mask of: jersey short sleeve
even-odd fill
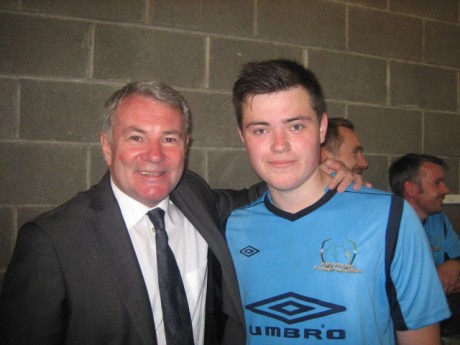
[[[396,330],[417,329],[438,322],[450,316],[450,314],[435,267],[429,244],[422,225],[415,211],[405,201],[401,222],[397,246],[391,266],[391,279],[395,288],[401,313],[398,319],[394,320]],[[414,303],[414,301],[424,301],[424,303]]]
[[[248,345],[268,345],[333,344],[352,345],[358,344],[395,345],[395,330],[415,329],[439,322],[450,315],[443,291],[436,273],[429,245],[421,223],[414,211],[407,203],[403,205],[402,214],[398,213],[396,225],[390,227],[394,215],[392,194],[373,189],[363,188],[358,192],[348,189],[343,193],[327,193],[317,202],[294,214],[279,209],[271,202],[270,195],[266,194],[251,204],[233,211],[227,223],[226,236],[236,269],[245,316]],[[396,245],[387,246],[387,227],[395,230]],[[391,294],[388,293],[387,283],[391,279]],[[387,255],[387,247],[392,248],[391,255]]]

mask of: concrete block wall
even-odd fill
[[[11,255],[18,228],[33,216],[59,204],[98,181],[105,171],[98,141],[102,105],[109,95],[128,81],[143,79],[169,82],[186,96],[193,110],[193,143],[188,162],[189,167],[202,175],[215,187],[242,187],[257,181],[237,135],[231,100],[231,88],[242,63],[255,59],[286,57],[298,60],[315,72],[324,87],[330,116],[345,116],[355,122],[371,165],[365,177],[377,187],[388,189],[386,170],[393,157],[409,152],[421,152],[440,155],[451,165],[447,179],[453,193],[460,192],[460,43],[459,0],[204,0],[200,1],[166,0],[0,0],[0,280]]]

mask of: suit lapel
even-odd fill
[[[137,329],[141,338],[146,345],[156,344],[156,338],[154,326],[154,321],[147,291],[138,261],[127,230],[119,208],[110,186],[110,180],[109,175],[106,175],[101,183],[97,186],[95,190],[93,207],[95,208],[96,215],[88,221],[93,233],[103,258],[105,265],[111,276],[115,285],[119,292],[120,298]]]
[[[231,299],[232,307],[239,320],[244,327],[245,324],[244,317],[236,274],[230,252],[223,236],[219,228],[220,223],[218,219],[213,220],[209,210],[205,205],[204,202],[191,193],[188,188],[181,188],[180,184],[171,195],[171,199],[175,204],[193,225],[202,236],[217,259],[222,269],[222,276],[226,284],[228,284],[229,298]]]

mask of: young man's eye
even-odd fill
[[[301,124],[293,124],[291,128],[293,129],[291,130],[297,131],[301,130],[305,128],[305,126]]]
[[[253,130],[253,133],[257,135],[263,134],[266,133],[266,129],[262,128],[257,128]]]

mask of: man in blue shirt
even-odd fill
[[[447,165],[444,161],[436,156],[410,153],[395,160],[389,168],[389,176],[391,188],[394,193],[406,199],[414,209],[422,222],[431,247],[432,252],[438,275],[448,299],[452,315],[450,319],[441,323],[441,332],[445,336],[460,334],[460,237],[454,230],[447,216],[442,210],[443,200],[449,190],[446,185],[444,175]]]
[[[430,155],[410,153],[399,158],[392,163],[389,169],[389,175],[390,185],[393,192],[407,200],[414,209],[422,222],[431,246],[433,256],[439,277],[447,295],[460,292],[460,238],[453,228],[448,218],[442,211],[443,200],[449,190],[445,182],[444,173],[448,165],[440,158]]]

